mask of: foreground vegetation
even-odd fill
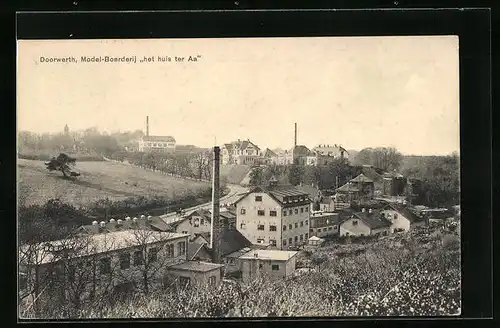
[[[215,288],[180,289],[174,286],[153,291],[147,296],[140,293],[114,303],[104,300],[90,304],[73,316],[80,318],[172,318],[211,317],[334,316],[435,316],[460,314],[460,245],[457,233],[438,228],[426,229],[412,235],[401,234],[374,241],[331,245],[323,247],[313,254],[301,254],[301,264],[316,268],[314,272],[284,280],[272,281],[264,277],[250,284],[224,283]],[[57,317],[63,314],[56,311],[51,314]]]

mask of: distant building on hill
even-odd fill
[[[260,164],[264,159],[262,155],[259,147],[248,139],[246,140],[239,140],[230,143],[224,144],[221,148],[221,163],[225,165],[235,164],[242,165],[253,165]]]
[[[175,152],[176,141],[174,137],[170,136],[144,136],[139,140],[138,144],[138,148],[140,152]]]

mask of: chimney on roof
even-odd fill
[[[365,212],[365,208],[362,208],[362,212],[364,213]]]
[[[146,116],[146,136],[149,136],[149,116]]]
[[[297,123],[295,123],[294,138],[294,147],[298,146],[297,145]]]
[[[114,228],[116,225],[116,220],[114,219],[110,219],[109,222],[110,223],[110,227]]]
[[[369,214],[372,214],[372,209],[370,207],[369,212]]]
[[[214,154],[213,172],[212,201],[211,226],[210,243],[210,247],[213,251],[213,257],[214,263],[220,263],[221,260],[220,255],[220,179],[219,175],[220,165],[220,148],[216,146],[213,148]]]

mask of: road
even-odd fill
[[[222,204],[229,204],[234,202],[240,198],[242,193],[246,193],[248,190],[248,188],[238,185],[231,184],[227,184],[227,188],[229,188],[229,193],[225,196],[221,197],[220,202]],[[200,209],[211,210],[212,206],[212,202],[207,202],[207,203],[184,209],[185,213],[188,213]],[[175,212],[172,212],[167,214],[159,216],[167,224],[175,221],[181,217]]]

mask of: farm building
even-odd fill
[[[389,221],[378,212],[374,211],[370,209],[367,212],[364,208],[361,212],[356,212],[349,215],[346,219],[342,220],[342,223],[340,224],[339,231],[340,236],[358,236],[381,235],[388,235],[390,232],[391,222]]]

